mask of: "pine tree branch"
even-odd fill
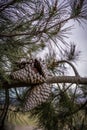
[[[58,66],[58,64],[62,64],[65,63],[69,64],[72,68],[75,74],[75,76],[79,77],[80,76],[77,70],[73,64],[67,60],[59,60],[61,61],[57,61],[52,63],[54,66]]]
[[[44,28],[44,29],[40,31],[41,30],[34,32],[30,32],[24,33],[26,32],[21,33],[9,34],[0,33],[0,37],[2,38],[3,37],[9,37],[9,38],[18,36],[22,36],[27,35],[25,36],[31,35],[29,36],[33,35],[37,36],[39,34],[45,33],[49,30],[57,26],[70,20],[74,18],[72,17],[70,17],[62,21],[60,21],[60,22],[53,25],[47,28]]]
[[[46,83],[50,84],[57,83],[67,83],[80,84],[87,84],[87,78],[86,77],[74,76],[53,76],[49,78],[46,80]],[[22,87],[27,87],[32,86],[37,84],[26,83],[24,82],[20,82],[13,80],[9,83],[5,82],[4,82],[2,86],[4,88],[9,88],[7,89],[11,88]]]
[[[48,79],[47,78],[47,83],[51,83],[49,84],[54,83],[69,83],[82,84],[87,84],[87,78],[85,77],[81,77],[77,76],[79,77],[75,76],[54,76],[52,77]]]
[[[12,6],[15,2],[15,0],[13,0],[9,2],[4,4],[1,6],[0,7],[0,13],[10,6],[11,4]]]

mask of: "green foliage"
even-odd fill
[[[81,23],[81,19],[87,19],[87,13],[86,15],[87,8],[86,3],[87,5],[87,1],[85,0],[74,0],[70,2],[72,12],[71,10],[71,17],[75,18],[79,23]]]
[[[57,115],[54,110],[54,108],[50,102],[45,102],[47,103],[43,103],[43,104],[32,111],[31,110],[30,116],[33,117],[37,117],[38,119],[38,120],[40,127],[42,127],[43,128],[44,126],[44,130],[54,130],[52,129],[58,130],[58,119]]]
[[[38,125],[44,129],[45,130],[54,130],[52,129],[59,130],[66,130],[64,129],[68,130],[68,129],[72,130],[76,129],[77,130],[78,128],[80,129],[82,128],[83,130],[87,127],[86,122],[87,124],[87,116],[84,111],[85,110],[80,109],[80,104],[74,101],[73,100],[72,95],[70,98],[69,93],[65,92],[61,92],[60,90],[60,94],[55,97],[54,95],[53,98],[51,98],[50,102],[43,103],[43,104],[34,109],[30,112],[30,117],[35,118],[39,119],[38,120]],[[74,94],[73,96],[75,96]]]

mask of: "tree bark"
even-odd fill
[[[82,77],[78,76],[79,77],[75,76],[56,76],[49,78],[47,81],[47,83],[69,83],[82,84],[87,84],[87,78],[86,77]]]
[[[52,84],[53,83],[67,83],[80,84],[87,84],[87,78],[86,77],[74,76],[53,76],[49,78],[46,80],[46,83]],[[14,80],[13,79],[10,83],[4,82],[2,86],[2,88],[9,88],[7,89],[11,88],[22,87],[27,87],[35,85],[35,84],[28,83],[16,81]]]

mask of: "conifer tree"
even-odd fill
[[[28,83],[17,81],[11,78],[11,74],[17,70],[21,69],[19,65],[22,60],[28,61],[32,58],[34,59],[40,57],[42,50],[48,50],[44,56],[44,60],[48,70],[52,76],[46,79],[45,83],[51,84],[52,88],[52,92],[50,97],[48,101],[36,107],[35,109],[31,110],[31,116],[37,116],[38,114],[39,125],[48,130],[68,130],[68,129],[72,130],[76,130],[80,129],[83,130],[87,129],[87,102],[86,98],[87,98],[86,90],[87,78],[85,77],[81,77],[73,64],[79,57],[80,51],[76,51],[76,47],[75,43],[66,43],[66,39],[73,26],[66,26],[69,20],[73,20],[80,25],[87,21],[87,0],[67,0],[63,1],[59,0],[29,0],[31,1],[25,0],[9,0],[7,1],[1,1],[0,4],[0,128],[2,129],[4,126],[5,120],[7,120],[10,110],[10,106],[16,107],[15,112],[20,111],[19,106],[24,102],[26,93],[32,89],[33,84],[28,82]],[[70,65],[74,72],[76,76],[67,76],[66,73],[68,70],[66,64]],[[83,99],[83,96],[85,100],[84,103],[78,101],[79,98]],[[59,54],[55,53],[55,47],[58,53]],[[80,119],[80,122],[77,121]]]

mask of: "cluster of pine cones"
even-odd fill
[[[35,59],[31,59],[28,61],[23,61],[18,63],[19,67],[19,70],[17,70],[11,73],[11,77],[15,80],[19,80],[17,81],[31,84],[32,87],[31,88],[28,92],[25,98],[24,107],[24,111],[28,111],[36,107],[44,102],[46,102],[49,97],[50,93],[51,93],[51,89],[50,85],[49,85],[46,83],[45,82],[49,75],[49,74],[46,64],[40,59],[41,60]]]

